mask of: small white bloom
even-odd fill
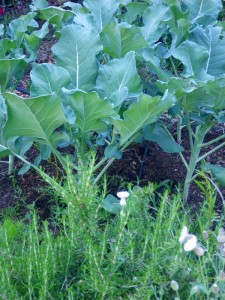
[[[202,230],[202,236],[206,241],[209,237],[209,236],[208,232],[204,230],[203,232]]]
[[[188,238],[187,242],[184,244],[184,250],[188,252],[194,250],[196,248],[197,244],[197,239],[195,235],[189,235]]]
[[[197,237],[193,234],[189,234],[188,231],[187,226],[184,226],[182,230],[181,234],[179,238],[179,242],[181,243],[185,242],[184,245],[184,250],[188,252],[190,251],[194,251],[197,256],[202,256],[204,253],[204,249],[202,247],[198,246],[197,241]]]
[[[125,198],[121,198],[120,203],[120,204],[122,207],[126,206],[126,199]]]
[[[222,244],[223,243],[225,243],[225,232],[223,228],[221,229],[220,229],[217,237],[217,241]]]
[[[198,293],[200,291],[198,286],[196,285],[192,287],[190,293],[192,295]]]
[[[117,193],[117,197],[121,199],[123,198],[127,199],[125,198],[129,197],[129,193],[126,191],[122,191]]]
[[[188,231],[187,226],[184,226],[181,232],[181,234],[179,238],[179,242],[182,243],[185,241],[188,235]]]
[[[211,288],[213,293],[216,294],[220,293],[219,292],[219,288],[217,284],[215,283],[214,283]]]
[[[219,280],[224,281],[225,281],[225,273],[222,269],[219,273],[218,278]]]
[[[172,280],[170,284],[171,287],[174,291],[178,291],[179,289],[179,284],[176,282],[178,281]]]
[[[193,250],[197,256],[203,256],[204,254],[204,249],[202,247],[198,246],[194,249]]]
[[[126,206],[126,198],[129,197],[129,193],[126,191],[122,191],[117,193],[117,197],[120,198],[120,204],[122,207]]]

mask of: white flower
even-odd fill
[[[188,252],[190,251],[194,251],[197,256],[202,256],[204,253],[204,249],[202,247],[198,246],[197,239],[197,237],[193,234],[189,234],[188,231],[187,226],[184,226],[181,232],[181,234],[179,238],[179,242],[182,243],[184,243],[184,250]]]
[[[219,280],[224,281],[225,281],[225,273],[222,269],[219,273],[218,278]]]
[[[120,198],[120,204],[122,207],[126,206],[126,198],[129,197],[129,193],[126,191],[122,191],[117,193],[117,197]]]
[[[185,239],[187,240],[185,244],[184,245],[184,250],[188,252],[194,250],[197,246],[197,239],[195,235],[187,235],[189,236]]]
[[[217,241],[222,244],[225,243],[225,232],[223,228],[221,229],[220,229],[217,237]]]
[[[218,294],[219,290],[219,288],[217,284],[215,283],[214,283],[211,288],[213,293],[216,294]]]
[[[190,293],[192,295],[198,293],[200,291],[198,286],[196,285],[192,287]]]
[[[179,242],[182,243],[185,241],[188,235],[188,231],[187,226],[184,226],[181,232],[181,234],[179,238]]]
[[[122,207],[126,206],[126,199],[125,198],[121,198],[120,203],[120,204]]]
[[[209,237],[209,236],[208,232],[204,230],[203,232],[202,230],[202,236],[206,241]]]
[[[174,291],[178,291],[179,289],[179,284],[176,282],[178,281],[172,280],[170,284],[171,287]]]
[[[122,191],[117,193],[117,197],[121,199],[121,198],[125,198],[129,197],[129,193],[126,191]]]

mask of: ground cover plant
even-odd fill
[[[100,192],[95,185],[93,190],[92,180],[94,161],[92,157],[88,168],[82,168],[75,179],[72,170],[68,170],[64,183],[60,185],[52,179],[46,178],[56,192],[55,196],[63,199],[64,206],[57,206],[57,218],[58,234],[54,236],[47,221],[42,224],[41,229],[36,214],[31,210],[26,223],[5,218],[1,226],[1,278],[0,293],[2,299],[140,299],[213,299],[221,299],[225,292],[224,253],[225,234],[222,228],[222,218],[218,217],[214,211],[215,198],[209,182],[201,183],[206,195],[205,201],[197,216],[189,214],[183,209],[180,192],[173,196],[168,189],[153,183],[143,189],[137,186],[126,192],[118,193],[122,200],[111,196],[111,207],[105,199],[105,191]]]
[[[1,87],[0,104],[0,157],[9,156],[9,175],[13,170],[14,157],[19,158],[24,164],[18,173],[23,176],[32,166],[55,191],[60,204],[53,222],[57,224],[58,231],[55,237],[44,222],[40,230],[35,213],[30,217],[29,225],[18,222],[17,226],[7,219],[3,221],[2,230],[4,238],[3,246],[2,288],[2,297],[8,299],[75,299],[114,299],[118,297],[125,299],[170,299],[176,297],[182,299],[209,299],[213,296],[219,298],[224,292],[223,238],[222,221],[214,212],[215,198],[211,185],[219,191],[217,184],[225,185],[223,167],[205,162],[206,157],[225,146],[224,131],[214,139],[204,141],[207,134],[215,125],[224,124],[225,90],[224,23],[216,19],[222,8],[221,1],[149,1],[84,1],[82,7],[79,3],[65,2],[60,7],[50,6],[45,0],[31,2],[31,12],[0,28],[0,83]],[[169,196],[169,186],[160,197],[156,184],[142,190],[130,188],[130,199],[119,202],[113,195],[106,195],[106,187],[101,195],[101,186],[105,185],[103,175],[116,160],[122,160],[124,151],[130,146],[145,141],[155,142],[167,153],[178,153],[186,169],[186,175],[182,195]],[[194,179],[202,192],[206,188],[207,197],[197,217],[190,214],[191,226],[182,203],[188,199],[190,184]],[[37,63],[37,53],[43,39],[54,39],[51,63]],[[58,170],[63,169],[66,179],[52,178],[39,168],[41,162],[54,158]],[[27,99],[13,92],[24,72],[29,75],[30,85]],[[189,159],[183,155],[182,139],[184,132],[188,132],[190,152]],[[179,234],[182,230],[181,241],[194,252],[180,258]],[[195,233],[199,238],[203,231],[210,232],[210,239],[202,240],[202,245],[197,244]],[[170,131],[172,122],[176,124],[176,134],[172,135]],[[37,154],[35,158],[29,159],[29,153],[34,148]],[[20,292],[18,288],[21,282],[25,289]],[[20,262],[26,266],[22,275]],[[177,265],[178,271],[172,271],[172,266]],[[202,171],[211,173],[211,177],[205,175]],[[190,262],[193,275],[188,268]],[[139,274],[131,278],[136,270]]]

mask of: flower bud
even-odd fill
[[[220,229],[218,234],[217,237],[217,241],[222,244],[223,243],[225,243],[225,232],[223,228],[221,229]]]
[[[209,237],[209,236],[208,232],[204,230],[203,232],[202,230],[202,236],[206,241]]]
[[[203,256],[204,254],[204,249],[202,247],[198,246],[193,250],[197,256]]]
[[[178,281],[172,280],[170,284],[171,287],[174,291],[178,291],[179,289],[179,284],[176,282]]]
[[[219,273],[218,278],[219,280],[224,281],[225,281],[225,274],[223,270],[222,269]]]
[[[198,286],[196,285],[191,288],[191,293],[190,291],[191,295],[196,294],[200,291]]]
[[[126,206],[126,199],[125,198],[121,198],[120,203],[120,204],[122,207]]]
[[[219,288],[217,284],[215,283],[214,283],[211,288],[211,289],[214,294],[218,294],[219,292]]]

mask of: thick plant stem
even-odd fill
[[[8,168],[8,175],[11,175],[13,171],[14,164],[14,160],[15,156],[11,154],[10,156],[9,154],[9,158],[8,163],[9,163]]]
[[[98,175],[94,181],[94,186],[97,183],[104,174],[106,171],[116,159],[117,158],[113,157],[109,159],[104,158],[95,166],[93,170],[96,171],[102,164],[108,160],[109,161],[107,163],[102,170]],[[122,152],[137,138],[138,134],[138,133],[134,135],[133,136],[129,141],[125,141],[121,146],[119,150]]]
[[[201,147],[197,147],[197,146],[192,149],[194,150],[193,153],[191,155],[185,180],[184,184],[183,195],[183,200],[186,201],[187,201],[189,190],[193,175],[194,174],[197,163],[197,162]]]
[[[178,116],[177,125],[177,143],[179,143],[180,145],[181,141],[181,136],[182,122],[182,117],[180,116]]]
[[[106,171],[111,165],[115,160],[117,158],[113,157],[112,157],[105,166],[102,170],[98,175],[94,181],[94,185],[97,183]]]
[[[203,145],[203,141],[206,134],[211,127],[211,124],[207,124],[207,122],[203,125],[199,125],[196,129],[194,135],[189,122],[189,126],[187,126],[187,128],[189,132],[189,136],[191,147],[191,154],[185,179],[183,193],[183,201],[187,201],[190,185],[193,180],[193,175],[195,171],[196,166],[199,161],[199,157],[201,149]]]

